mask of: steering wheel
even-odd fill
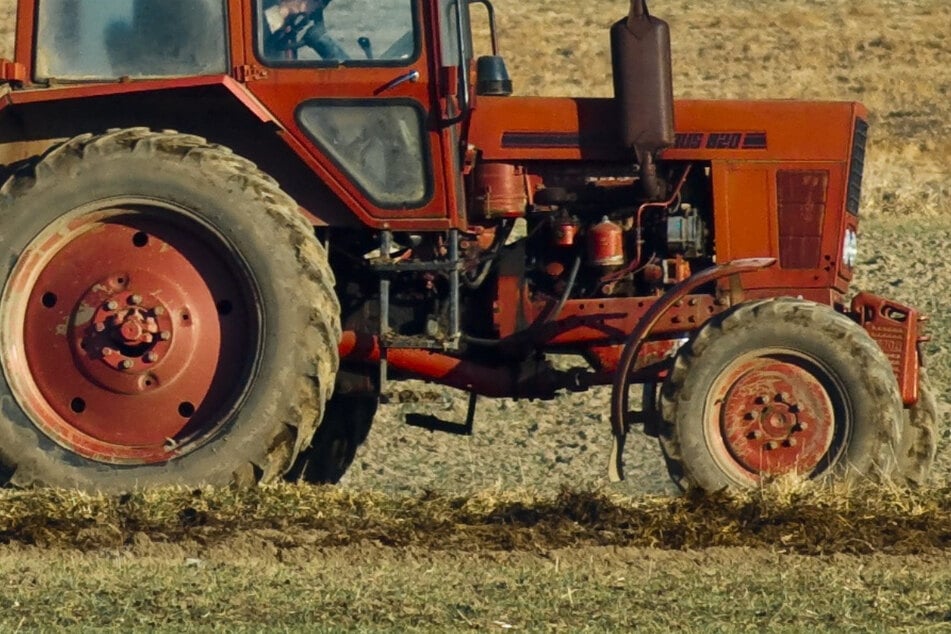
[[[327,32],[323,18],[323,7],[309,13],[299,13],[288,16],[280,30],[273,34],[270,44],[274,50],[283,51],[295,51],[305,46],[314,50],[321,59],[341,61],[348,60],[349,56]]]
[[[288,15],[281,27],[271,35],[270,40],[271,46],[276,50],[296,50],[307,44],[305,35],[311,29],[318,25],[318,20],[314,13],[297,13]]]

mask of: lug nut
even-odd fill
[[[795,432],[802,432],[808,429],[809,426],[807,422],[800,421],[793,426],[792,431]]]
[[[156,316],[162,316],[165,314],[165,310],[163,306],[158,306],[153,309],[153,314]]]
[[[122,361],[121,360],[120,364],[120,368],[124,370],[128,370],[132,368],[134,364],[133,361],[129,360],[130,359],[126,359]]]
[[[130,296],[128,301],[132,305],[137,305],[141,304],[143,299],[141,295],[135,294],[131,296]]]
[[[793,447],[797,446],[798,442],[795,438],[789,438],[784,441],[784,446],[789,447]]]
[[[767,402],[767,398],[763,396],[758,396],[760,397],[756,397],[755,402],[756,404],[761,405],[765,405]]]
[[[750,440],[757,440],[761,438],[763,434],[761,431],[757,430],[753,430],[746,436]]]
[[[105,324],[101,323],[102,322],[97,322],[94,326],[94,328],[95,332],[100,333],[104,332],[105,328]]]
[[[106,309],[110,311],[114,311],[118,309],[119,305],[118,304],[115,300],[109,300],[105,305]]]
[[[744,419],[748,421],[754,421],[756,417],[756,413],[754,412],[749,412],[744,415]]]
[[[115,354],[117,352],[113,349],[108,347],[104,347],[102,350],[102,355],[105,356],[110,356]]]
[[[780,446],[779,445],[776,441],[770,441],[765,444],[766,449],[771,451],[776,449]]]
[[[159,357],[157,353],[153,352],[148,352],[150,353],[145,354],[143,358],[145,362],[149,363],[153,363],[157,361]]]
[[[167,331],[161,331],[159,334],[159,339],[163,341],[168,341],[171,337],[171,332],[166,330]]]

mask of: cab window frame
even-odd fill
[[[435,179],[433,157],[433,152],[428,139],[428,118],[426,110],[418,100],[405,97],[371,98],[351,98],[323,97],[302,101],[295,109],[294,116],[295,124],[334,166],[357,190],[366,200],[379,209],[390,212],[413,211],[427,206],[433,201],[435,194]],[[423,193],[419,199],[390,202],[382,199],[375,193],[365,186],[358,174],[352,170],[348,164],[338,158],[334,149],[327,146],[321,137],[308,127],[304,120],[306,110],[313,108],[335,108],[333,107],[380,109],[395,107],[409,107],[414,113],[418,122]]]
[[[398,68],[414,66],[420,60],[423,48],[420,9],[419,3],[414,0],[408,0],[410,7],[414,46],[413,53],[408,57],[400,59],[377,59],[353,58],[346,60],[332,59],[328,60],[318,59],[273,59],[264,54],[265,32],[263,21],[263,14],[264,0],[254,0],[252,4],[253,8],[252,23],[254,32],[253,53],[257,61],[266,67],[280,69],[307,68],[335,68],[339,67],[352,68],[376,68],[387,67]],[[347,0],[335,0],[342,3]]]

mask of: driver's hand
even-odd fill
[[[318,7],[319,0],[282,0],[280,6],[281,15],[286,18],[287,16],[302,13],[313,13]]]

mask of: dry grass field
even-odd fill
[[[786,485],[739,499],[673,497],[655,442],[635,438],[629,448],[629,482],[607,486],[607,394],[600,390],[561,398],[553,403],[481,402],[473,438],[435,436],[402,424],[402,414],[415,408],[437,409],[442,417],[463,417],[465,400],[450,392],[415,383],[382,411],[352,470],[338,489],[289,487],[243,492],[169,492],[112,499],[57,493],[0,492],[0,628],[4,631],[61,629],[283,631],[406,631],[515,630],[528,631],[951,631],[951,464],[947,432],[951,409],[951,214],[951,4],[943,0],[653,0],[650,8],[672,24],[677,95],[689,98],[861,99],[872,111],[873,134],[867,171],[857,286],[915,304],[932,316],[928,353],[945,427],[933,487],[920,491],[818,491]],[[628,9],[625,0],[592,0],[586,3],[496,0],[501,46],[519,94],[610,95],[607,28]],[[11,0],[1,0],[0,20],[12,18]],[[9,56],[9,38],[0,47]]]

